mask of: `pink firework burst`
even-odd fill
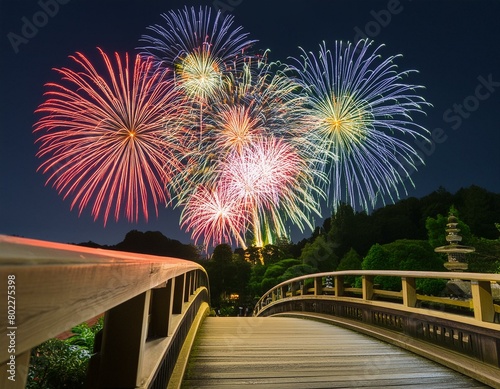
[[[49,176],[46,183],[51,183],[64,198],[72,197],[71,208],[77,206],[80,214],[87,205],[92,204],[92,214],[96,220],[102,213],[105,225],[113,209],[117,221],[123,210],[128,221],[138,221],[140,211],[148,219],[148,201],[152,200],[156,214],[158,216],[158,204],[166,202],[165,184],[181,166],[174,156],[182,146],[177,135],[184,112],[185,105],[164,72],[154,71],[152,60],[137,55],[132,65],[127,54],[123,58],[116,54],[113,61],[99,48],[106,70],[101,74],[83,54],[78,53],[70,57],[79,67],[77,71],[66,68],[54,69],[61,75],[61,83],[48,83],[47,100],[35,111],[44,115],[34,126],[34,133],[42,133],[37,140],[39,147],[37,155],[44,160],[38,169]]]
[[[243,206],[243,203],[238,200],[222,187],[211,189],[200,185],[187,202],[183,210],[181,217],[181,226],[186,228],[187,231],[192,231],[192,237],[195,242],[199,240],[201,236],[204,236],[204,245],[207,246],[211,243],[215,246],[222,243],[227,243],[231,244],[234,238],[243,248],[247,248],[242,235],[248,222],[247,213]]]
[[[273,242],[276,237],[288,236],[284,220],[288,219],[303,229],[304,223],[311,227],[309,219],[310,212],[319,214],[317,199],[318,192],[305,159],[301,158],[296,149],[284,140],[273,137],[256,139],[251,145],[239,151],[232,151],[226,160],[221,162],[219,169],[219,185],[243,206],[251,217],[249,226],[253,231],[255,242],[260,248],[266,243]]]

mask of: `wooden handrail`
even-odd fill
[[[142,344],[147,339],[149,322],[153,322],[164,339],[171,336],[176,323],[182,321],[182,317],[193,296],[197,296],[204,290],[202,299],[208,307],[208,277],[203,267],[193,262],[179,259],[99,249],[0,235],[0,297],[4,303],[1,315],[0,339],[6,339],[8,334],[13,334],[13,352],[4,346],[0,351],[0,363],[3,375],[12,354],[16,356],[16,382],[25,379],[30,350],[41,343],[64,332],[81,323],[105,312],[113,314],[105,318],[105,322],[116,323],[128,319],[128,313],[120,313],[119,307],[126,306],[131,309],[140,328],[138,332],[139,340],[135,339],[129,341],[142,343],[137,346],[140,359],[146,348]],[[10,294],[15,304],[15,309],[9,312],[5,306]],[[158,312],[167,311],[157,315],[160,319],[150,317],[153,305]],[[145,381],[144,374],[136,373],[136,381]],[[168,292],[155,293],[155,289]],[[113,387],[113,383],[107,382],[108,387]],[[140,386],[142,382],[137,382],[132,385]],[[14,286],[9,289],[8,280]],[[14,316],[13,322],[6,321]],[[103,339],[103,349],[107,347]],[[147,372],[148,377],[155,372]],[[112,354],[108,346],[107,353]]]
[[[372,270],[347,270],[349,271],[327,272],[306,275],[287,280],[275,286],[265,293],[256,304],[254,310],[254,315],[258,315],[267,306],[267,302],[276,302],[276,294],[286,298],[286,293],[278,294],[277,291],[287,289],[293,290],[295,286],[311,279],[315,286],[309,290],[320,296],[327,288],[322,285],[322,280],[328,277],[334,279],[333,298],[343,298],[344,291],[343,279],[347,276],[361,276],[363,283],[360,300],[366,302],[370,300],[370,304],[378,304],[372,301],[377,292],[373,284],[373,278],[377,276],[386,276],[399,277],[401,281],[401,292],[394,293],[400,294],[405,307],[414,308],[418,300],[415,288],[415,279],[438,279],[470,281],[472,296],[468,303],[474,311],[474,318],[476,324],[494,321],[495,312],[498,308],[493,303],[491,283],[500,283],[500,274],[493,274],[461,272],[436,272],[414,271]],[[448,299],[449,305],[454,305],[454,300]],[[385,291],[380,290],[380,295],[389,294]],[[463,306],[463,301],[459,301],[456,305]],[[440,303],[444,303],[446,299],[441,299]],[[416,309],[409,309],[414,313]]]

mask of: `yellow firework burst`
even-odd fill
[[[220,59],[211,55],[209,48],[204,48],[201,50],[197,50],[187,54],[175,65],[176,75],[180,80],[179,84],[180,88],[184,90],[187,96],[204,101],[215,94],[223,85],[223,76],[221,72]]]
[[[370,112],[368,104],[357,100],[348,95],[332,96],[319,103],[318,112],[321,113],[319,121],[318,131],[323,132],[326,143],[330,144],[333,153],[337,154],[340,150],[349,151],[352,149],[354,144],[362,144],[370,133],[368,133],[373,121],[373,116]]]

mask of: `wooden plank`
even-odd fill
[[[233,318],[210,317],[205,319],[193,347],[183,384],[184,388],[208,387],[225,388],[251,384],[264,388],[362,388],[424,386],[435,388],[486,388],[486,386],[451,370],[401,349],[364,335],[343,328],[314,321],[283,317]]]

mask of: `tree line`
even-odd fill
[[[158,232],[129,231],[123,242],[105,248],[182,258],[197,261],[205,267],[209,275],[213,308],[224,314],[236,314],[241,312],[241,308],[252,307],[258,297],[275,285],[287,279],[316,272],[357,269],[447,271],[444,267],[445,257],[434,252],[435,247],[445,245],[445,228],[450,211],[459,218],[460,233],[463,237],[463,244],[476,247],[476,251],[468,255],[469,271],[478,272],[500,272],[500,194],[493,193],[477,186],[459,189],[454,195],[442,187],[420,199],[411,197],[380,208],[370,213],[356,211],[346,204],[341,204],[321,226],[316,227],[311,236],[295,243],[285,238],[278,239],[277,243],[260,248],[252,246],[245,250],[224,244],[215,247],[210,257],[204,257],[200,247],[169,239]],[[437,281],[418,286],[423,293],[438,294],[444,286]],[[398,289],[390,281],[382,279],[378,283],[385,289]],[[355,285],[356,279],[346,279]],[[84,245],[96,246],[90,242]]]

